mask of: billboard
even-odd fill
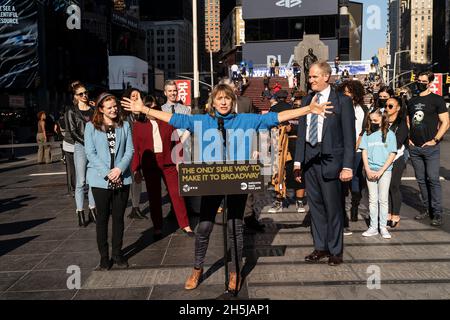
[[[124,90],[128,87],[134,87],[144,92],[148,92],[148,63],[145,61],[133,56],[109,56],[109,90]]]
[[[37,9],[34,0],[13,0],[9,1],[0,1],[0,88],[16,88],[21,89],[33,87],[38,74],[38,36]]]
[[[242,0],[243,12],[243,19],[260,19],[269,18],[292,17],[323,15],[338,15],[338,0]]]
[[[444,78],[442,73],[437,73],[433,75],[435,75],[435,78],[432,84],[431,83],[430,91],[438,95],[443,96],[443,80]]]
[[[280,65],[291,65],[294,59],[294,49],[301,41],[285,41],[283,42],[252,42],[246,43],[243,47],[243,59],[246,61],[252,60],[254,64],[268,66],[270,62],[270,59],[278,59]],[[329,55],[328,59],[334,59],[338,51],[338,40],[320,40],[329,47]]]
[[[349,11],[349,20],[350,24],[349,26],[350,56],[350,60],[354,61],[357,60],[361,60],[362,52],[362,31],[363,9],[363,4],[355,2],[350,2],[348,7]]]

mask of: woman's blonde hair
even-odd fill
[[[234,106],[235,106],[237,101],[237,97],[233,90],[229,85],[225,84],[217,84],[213,89],[208,100],[209,109],[208,112],[212,117],[215,117],[215,110],[214,101],[215,99],[218,94],[224,92],[225,96],[231,98],[232,102],[232,111]]]

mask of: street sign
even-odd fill
[[[437,73],[436,75],[435,73],[435,78],[432,84],[431,83],[430,91],[438,95],[443,96],[443,74],[441,73]]]
[[[264,191],[264,179],[260,164],[252,164],[247,162],[243,163],[219,163],[209,164],[205,163],[191,164],[179,164],[179,188],[181,197],[182,196],[226,195],[235,194],[247,194],[260,192]]]
[[[175,82],[177,86],[178,91],[178,95],[177,100],[179,101],[181,100],[185,106],[191,106],[192,97],[191,90],[191,81],[189,80],[175,80]]]

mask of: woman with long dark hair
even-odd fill
[[[130,125],[118,116],[118,102],[112,94],[104,93],[98,96],[93,121],[86,125],[85,138],[85,147],[88,160],[87,178],[97,204],[97,221],[96,228],[98,249],[101,257],[100,264],[100,270],[110,269],[112,263],[121,268],[129,267],[121,252],[123,242],[124,224],[124,215],[127,204],[131,182],[130,163],[134,153]],[[112,261],[109,258],[108,233],[109,215],[112,215]]]
[[[71,88],[73,95],[73,107],[67,110],[67,119],[70,133],[74,142],[74,159],[76,183],[75,196],[76,208],[76,212],[78,216],[78,220],[79,226],[86,227],[90,221],[96,222],[96,207],[94,197],[93,198],[91,187],[88,187],[89,211],[89,217],[87,222],[84,213],[84,204],[86,181],[87,161],[84,144],[84,136],[86,124],[92,120],[94,111],[89,102],[89,94],[85,86],[81,82],[77,81],[71,84]]]
[[[400,219],[399,215],[402,201],[400,189],[402,173],[406,167],[406,160],[405,156],[407,151],[406,146],[408,141],[409,131],[407,126],[405,114],[406,110],[405,106],[403,106],[400,100],[396,98],[391,98],[387,100],[386,110],[388,115],[389,127],[395,134],[397,143],[397,153],[393,164],[392,175],[389,191],[389,208],[388,221],[387,225],[392,228],[398,227]]]
[[[385,109],[387,102],[388,99],[392,97],[394,97],[395,93],[394,93],[393,89],[387,86],[382,86],[378,92],[377,97],[377,98],[374,105],[371,107],[376,108],[381,108]]]

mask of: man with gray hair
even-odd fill
[[[164,93],[167,98],[167,102],[161,107],[164,112],[184,114],[189,114],[192,112],[191,111],[190,107],[184,105],[178,102],[177,98],[178,96],[178,91],[177,86],[175,81],[171,80],[167,80],[165,83],[164,88]]]

